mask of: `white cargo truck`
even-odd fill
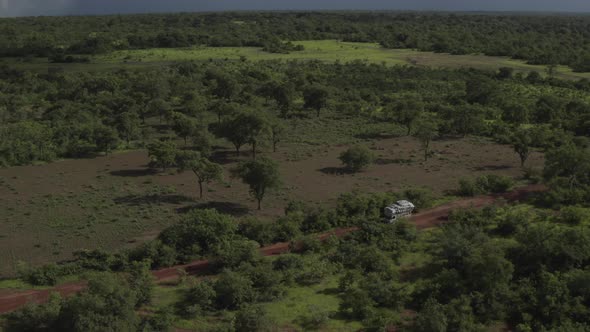
[[[406,200],[401,200],[384,208],[385,221],[389,223],[393,223],[400,218],[411,216],[411,215],[415,208],[414,204]]]

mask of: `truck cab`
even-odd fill
[[[393,223],[400,218],[411,216],[411,215],[415,208],[414,204],[406,200],[401,200],[384,208],[385,221],[389,223]]]

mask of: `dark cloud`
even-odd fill
[[[427,10],[500,11],[555,11],[590,12],[590,0],[422,0],[275,0],[0,0],[0,16],[47,15],[80,14],[97,14],[196,11],[243,10],[273,10],[368,9]]]

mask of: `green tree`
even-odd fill
[[[158,238],[162,243],[175,249],[181,262],[186,262],[202,255],[212,254],[221,242],[229,241],[235,236],[238,225],[230,216],[222,214],[213,209],[193,210],[178,223],[165,229],[160,234]]]
[[[171,108],[169,104],[161,98],[157,98],[149,102],[146,107],[149,114],[157,115],[159,117],[159,121],[161,124],[163,119],[167,114]]]
[[[234,145],[236,153],[239,157],[240,151],[242,146],[248,143],[251,138],[251,132],[249,131],[250,127],[242,124],[240,115],[230,119],[226,120],[219,124],[216,128],[216,135],[217,135],[226,139]]]
[[[452,117],[452,126],[454,131],[465,137],[470,134],[476,134],[480,132],[484,128],[485,124],[484,110],[482,106],[478,105],[463,105],[455,108]]]
[[[514,69],[510,67],[503,67],[499,68],[499,71],[497,75],[498,78],[503,80],[512,78],[514,73]]]
[[[529,123],[530,111],[527,105],[517,102],[511,102],[509,101],[506,105],[502,106],[503,110],[504,110],[503,115],[503,120],[513,124],[520,125]]]
[[[444,312],[444,307],[436,301],[436,299],[431,298],[427,300],[422,309],[418,314],[416,318],[414,327],[417,332],[446,332],[448,323],[447,318]]]
[[[183,315],[187,317],[193,317],[197,314],[203,311],[208,311],[213,309],[214,302],[216,298],[216,293],[214,289],[214,285],[210,280],[206,280],[197,283],[191,287],[183,294],[183,298],[179,304],[180,310]]]
[[[179,151],[175,144],[171,141],[156,141],[148,145],[148,154],[151,160],[150,165],[154,167],[160,167],[166,172],[166,169],[175,165]]]
[[[94,142],[96,145],[98,151],[106,152],[104,153],[108,154],[112,150],[116,148],[119,141],[119,137],[117,131],[110,127],[103,125],[98,125],[94,130],[93,134]]]
[[[141,123],[140,118],[137,112],[133,111],[129,111],[121,114],[119,118],[119,131],[120,135],[124,138],[128,145],[131,140],[139,138],[141,134]]]
[[[353,318],[362,320],[368,316],[370,311],[374,308],[375,304],[374,302],[365,291],[357,288],[352,288],[347,291],[344,294],[339,308],[340,312],[344,313],[345,315]]]
[[[139,320],[135,310],[135,306],[137,302],[137,298],[135,293],[124,280],[114,274],[104,273],[89,280],[87,289],[81,293],[68,300],[63,306],[58,321],[58,330],[63,331],[85,332],[122,331],[135,331],[138,326]]]
[[[521,163],[521,167],[524,167],[524,165],[529,156],[531,151],[532,139],[528,130],[524,129],[519,129],[513,136],[512,141],[514,151],[519,155]]]
[[[30,303],[20,310],[7,314],[3,323],[3,327],[5,332],[43,332],[56,331],[56,326],[60,313],[63,301],[58,294],[54,293],[50,295],[48,302],[41,304]]]
[[[224,99],[230,101],[240,92],[241,88],[239,83],[234,76],[224,72],[210,70],[206,73],[206,77],[210,79],[212,82],[211,86],[213,94],[219,98]]]
[[[233,176],[239,178],[250,187],[250,193],[258,201],[258,209],[261,210],[261,202],[269,190],[279,188],[281,182],[278,164],[274,161],[268,158],[263,157],[253,161],[243,162],[234,169],[232,170]]]
[[[202,156],[199,152],[191,151],[184,151],[177,155],[179,169],[180,171],[191,170],[196,175],[199,186],[199,192],[200,198],[203,198],[203,184],[212,182],[213,181],[221,181],[223,177],[223,169],[220,165],[213,162]]]
[[[270,138],[273,146],[273,152],[277,152],[277,144],[282,141],[285,135],[286,128],[283,124],[277,121],[273,121],[269,127]]]
[[[242,113],[236,117],[235,121],[240,124],[244,131],[247,135],[247,141],[251,144],[252,148],[252,153],[253,159],[256,159],[256,155],[257,147],[260,141],[263,137],[264,132],[267,128],[267,123],[265,119],[260,115],[255,113]]]
[[[151,303],[154,291],[154,277],[152,274],[150,269],[151,265],[149,261],[143,261],[141,262],[133,262],[130,269],[128,281],[130,289],[134,291],[136,295],[136,309],[144,305]]]
[[[304,100],[304,107],[308,109],[312,109],[316,111],[317,117],[319,117],[321,110],[327,106],[329,94],[328,90],[324,87],[318,86],[313,86],[306,89],[303,94]]]
[[[213,265],[217,268],[228,268],[233,269],[244,263],[254,263],[260,258],[259,247],[257,242],[249,240],[238,239],[218,244],[214,251],[214,258],[211,260]]]
[[[434,139],[438,136],[438,132],[439,126],[436,120],[430,116],[426,117],[423,117],[418,121],[414,135],[420,142],[424,153],[424,160],[427,162],[430,150],[430,145],[433,139]]]
[[[253,288],[253,284],[251,280],[237,272],[233,272],[228,270],[223,272],[215,283],[214,288],[217,296],[216,301],[218,308],[229,309],[234,309],[238,308],[242,305],[252,302],[255,297],[255,292]]]
[[[235,322],[235,328],[236,332],[257,332],[272,331],[272,327],[274,324],[262,306],[258,305],[249,305],[242,308],[236,313]]]
[[[238,108],[235,103],[230,103],[224,100],[219,100],[217,101],[216,101],[211,104],[210,111],[216,114],[217,116],[218,123],[221,123],[224,118],[228,116],[230,116],[238,112]]]
[[[578,147],[572,144],[567,145],[548,151],[545,159],[544,176],[547,180],[560,182],[565,182],[570,189],[573,189],[588,186],[590,185],[590,154],[586,148]]]
[[[197,136],[199,131],[203,130],[200,125],[198,121],[194,118],[185,115],[181,113],[174,113],[172,116],[173,121],[173,125],[172,127],[176,134],[180,137],[184,139],[185,146],[186,146],[189,138]]]
[[[375,158],[374,153],[365,146],[354,146],[345,151],[341,153],[339,159],[346,165],[347,169],[353,172],[358,172],[367,167],[374,162]]]
[[[411,95],[402,97],[402,99],[397,101],[393,104],[388,112],[395,122],[401,124],[407,128],[407,135],[410,135],[413,127],[416,121],[420,117],[424,110],[424,105],[419,96]]]
[[[139,332],[169,332],[173,331],[173,325],[175,318],[173,313],[171,309],[167,307],[156,310],[155,314],[154,314],[144,319],[140,327]]]

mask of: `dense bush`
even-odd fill
[[[472,196],[489,193],[504,193],[510,190],[514,184],[514,182],[511,178],[504,176],[490,174],[477,177],[476,179],[461,179],[459,182],[458,194],[462,196]]]
[[[96,332],[108,330],[113,331],[137,331],[140,321],[135,310],[137,303],[137,295],[125,280],[112,274],[104,273],[89,279],[87,289],[78,294],[63,300],[58,297],[51,297],[49,302],[39,305],[31,305],[20,311],[12,313],[7,316],[5,327],[7,331],[51,331]]]
[[[235,332],[261,332],[272,331],[274,323],[272,321],[268,316],[265,310],[260,306],[253,305],[251,306],[245,306],[238,311],[237,312],[235,318]]]
[[[588,210],[581,207],[573,206],[569,206],[561,208],[558,218],[559,221],[570,225],[579,225],[588,222],[590,219],[590,214]]]
[[[374,162],[375,156],[371,150],[364,146],[356,146],[350,148],[342,153],[339,158],[349,171],[358,172],[367,167]]]
[[[219,213],[215,210],[209,209],[207,210],[195,210],[191,212],[179,223],[164,230],[158,237],[163,244],[172,248],[176,251],[178,262],[187,262],[198,257],[213,253],[215,248],[222,243],[231,239],[236,233],[238,226],[230,216]]]

